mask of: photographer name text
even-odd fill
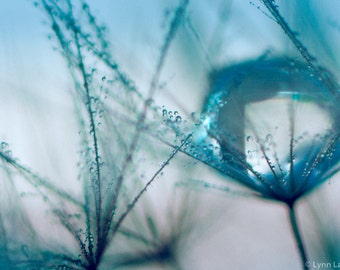
[[[340,270],[340,262],[334,262],[336,261],[330,262],[321,262],[311,261],[307,261],[305,264],[308,268],[313,269],[338,269]]]

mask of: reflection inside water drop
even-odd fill
[[[233,177],[254,187],[260,188],[275,194],[270,196],[296,196],[317,183],[317,178],[328,173],[320,170],[332,169],[338,162],[337,158],[327,163],[324,158],[323,152],[331,152],[339,133],[339,110],[336,105],[335,97],[317,76],[310,76],[310,70],[304,65],[296,62],[292,66],[289,60],[283,59],[270,60],[249,62],[229,67],[213,73],[211,77],[211,91],[206,103],[203,121],[200,129],[206,129],[206,136],[218,144],[222,158],[221,171],[233,172]],[[303,177],[302,172],[306,170],[306,166],[311,166],[307,169],[310,173]],[[203,136],[205,132],[201,131],[197,133]]]
[[[245,106],[245,119],[249,124],[245,124],[245,134],[247,134],[247,138],[244,142],[244,147],[245,151],[252,151],[252,156],[246,155],[247,162],[257,171],[263,173],[268,172],[268,162],[279,162],[283,168],[289,166],[290,160],[290,153],[292,146],[295,151],[308,145],[313,144],[315,134],[325,134],[332,129],[333,122],[330,114],[314,102],[306,102],[295,100],[289,96],[285,97],[278,97],[267,100],[250,103]],[[253,138],[257,138],[258,143],[248,139],[249,137]],[[298,138],[301,140],[294,140],[292,143],[292,138]]]

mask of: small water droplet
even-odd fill
[[[272,141],[273,138],[272,134],[267,134],[266,137],[266,141],[268,142]]]
[[[154,99],[150,98],[146,100],[146,104],[149,106],[150,106],[155,102]]]
[[[221,109],[226,103],[224,101],[220,100],[218,103],[218,105]]]
[[[9,146],[8,143],[4,142],[1,142],[1,148],[4,149],[5,149]]]
[[[247,136],[246,140],[248,141],[246,142],[252,142],[253,141],[253,137],[251,136]]]
[[[177,116],[176,118],[176,122],[181,122],[182,120],[181,116]]]

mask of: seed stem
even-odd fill
[[[309,265],[308,260],[305,249],[300,232],[299,228],[297,223],[295,210],[294,205],[294,203],[290,203],[292,204],[288,204],[290,220],[291,228],[292,232],[293,232],[297,247],[298,248],[301,261],[304,270],[308,270],[309,269]]]

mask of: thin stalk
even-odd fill
[[[93,146],[95,153],[96,178],[95,179],[95,193],[94,191],[95,196],[96,214],[96,228],[97,246],[100,242],[101,238],[101,214],[102,206],[101,177],[101,171],[99,149],[97,131],[94,116],[94,111],[91,104],[90,86],[87,77],[83,60],[83,56],[81,50],[81,48],[78,37],[78,32],[74,31],[75,42],[77,49],[79,64],[79,68],[83,78],[83,85],[85,90],[86,98],[86,106],[90,121],[90,133],[92,136]],[[89,241],[89,246],[88,246],[91,256],[91,260],[93,260],[93,248],[92,241]],[[90,238],[92,236],[88,235],[86,236]]]
[[[311,70],[312,71],[317,74],[322,81],[338,100],[339,98],[339,86],[337,82],[333,77],[332,74],[322,67],[318,65],[316,60],[309,52],[306,46],[301,42],[296,34],[290,27],[281,14],[275,0],[261,0],[268,10],[272,15],[277,23],[283,30],[296,48],[297,48],[301,55],[306,61]]]
[[[299,228],[297,223],[295,210],[294,207],[294,203],[290,204],[288,204],[289,210],[290,223],[292,231],[293,232],[297,247],[298,248],[301,261],[304,270],[308,270],[309,268],[308,260],[304,245],[302,239]]]
[[[102,251],[97,253],[101,256],[102,253],[104,253],[104,249],[106,249],[107,245],[108,242],[113,238],[128,214],[130,213],[137,203],[141,197],[147,190],[157,177],[177,154],[180,150],[188,141],[192,136],[192,134],[189,134],[186,139],[182,142],[183,143],[174,149],[169,157],[154,174],[151,178],[146,184],[139,192],[137,195],[130,204],[128,204],[127,208],[119,218],[117,222],[113,228],[112,228],[111,232],[107,230],[107,238],[106,243],[102,245],[103,250],[100,250]],[[109,227],[108,226],[108,230],[111,228]]]
[[[171,23],[166,36],[165,41],[161,49],[161,54],[156,67],[156,71],[152,79],[148,93],[148,98],[144,101],[144,105],[141,113],[138,120],[139,122],[134,133],[128,152],[127,156],[123,165],[119,176],[117,179],[117,183],[114,192],[114,196],[112,199],[107,211],[104,215],[104,219],[107,223],[107,226],[104,227],[103,239],[107,238],[110,230],[115,211],[114,211],[123,182],[125,173],[129,167],[138,144],[141,134],[141,132],[144,128],[149,107],[149,100],[151,100],[155,93],[159,82],[159,78],[165,62],[168,52],[170,45],[172,42],[183,18],[184,17],[186,8],[189,3],[189,0],[183,0],[177,9],[173,19]],[[135,199],[131,206],[131,210],[140,197],[144,192],[149,184],[149,182]],[[117,223],[119,225],[123,220],[126,214],[130,212],[130,208],[129,206],[126,212]],[[113,228],[114,233],[118,228],[117,225]],[[104,243],[101,248],[103,250],[106,248]],[[97,256],[101,256],[101,252],[98,252]]]

